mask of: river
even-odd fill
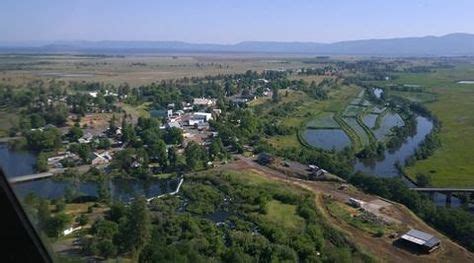
[[[80,196],[97,197],[98,183],[90,181],[82,181],[71,179],[48,178],[44,179],[15,184],[13,186],[14,191],[20,199],[30,193],[34,193],[39,196],[44,198],[53,199],[63,197],[68,188],[76,193]],[[142,180],[124,179],[117,178],[109,181],[109,186],[111,197],[116,200],[128,201],[136,195],[143,195],[148,198],[175,191],[179,182],[179,178],[146,181]],[[12,150],[5,144],[0,144],[0,166],[3,170],[7,178],[31,174],[35,173],[35,169],[36,157],[31,153]]]
[[[398,149],[394,150],[385,150],[383,159],[374,161],[365,161],[357,160],[354,166],[354,171],[359,171],[365,174],[383,177],[396,177],[400,176],[400,171],[396,168],[396,164],[404,165],[406,160],[413,155],[418,147],[432,130],[433,128],[433,122],[426,117],[418,116],[416,119],[417,124],[416,129],[416,133],[412,136],[408,137]],[[438,205],[443,207],[446,203],[446,195],[437,193],[434,196],[434,202]],[[453,197],[451,201],[451,207],[458,207],[461,205],[461,201],[457,198]],[[403,178],[410,187],[415,186],[409,180],[403,177]]]

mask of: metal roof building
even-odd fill
[[[408,232],[400,237],[400,239],[406,242],[417,245],[418,246],[424,250],[426,250],[430,252],[437,248],[440,244],[440,240],[432,235],[418,230],[413,229]]]

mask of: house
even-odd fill
[[[93,135],[90,133],[86,133],[85,135],[78,139],[78,142],[82,144],[86,144],[90,143],[93,139]]]
[[[215,116],[219,116],[222,112],[222,110],[217,108],[215,109],[212,110],[212,111]]]
[[[164,118],[168,117],[168,110],[160,109],[154,109],[150,111],[150,115],[153,117],[158,118]]]
[[[323,169],[320,169],[316,171],[315,170],[314,175],[317,177],[321,177],[326,175],[327,173],[327,171]]]
[[[436,249],[440,246],[440,240],[432,235],[418,230],[412,229],[406,233],[399,238],[399,241],[403,243],[408,246],[412,247],[418,250],[429,253]]]
[[[202,106],[208,106],[206,107],[214,106],[216,103],[216,99],[198,98],[194,98],[193,101],[193,105]]]
[[[204,119],[205,122],[209,122],[207,121],[212,120],[212,113],[202,112],[195,112],[193,115],[194,118],[200,119]]]
[[[182,128],[179,122],[175,121],[171,121],[167,123],[166,126],[167,129],[175,128],[182,129]]]
[[[70,228],[64,230],[63,233],[64,236],[68,235],[72,233],[81,229],[83,228],[80,226],[74,228],[72,225],[71,227],[68,227]]]
[[[91,164],[94,165],[108,164],[112,159],[112,157],[107,150],[106,152],[100,153],[94,152],[94,157],[92,160]]]

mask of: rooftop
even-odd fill
[[[403,239],[419,245],[425,246],[430,248],[435,246],[439,244],[440,240],[432,235],[418,230],[413,229],[401,236],[401,239]]]

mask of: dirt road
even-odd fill
[[[237,156],[237,160],[218,168],[225,170],[229,169],[237,171],[250,170],[264,177],[274,180],[294,185],[309,190],[315,194],[315,201],[320,209],[325,219],[335,227],[346,233],[349,238],[357,245],[374,256],[377,259],[384,262],[474,262],[474,255],[468,251],[426,224],[403,205],[385,200],[379,197],[366,194],[358,190],[351,186],[347,187],[341,187],[341,183],[329,182],[310,181],[294,178],[275,170],[265,166],[261,166],[252,159],[241,156]],[[393,245],[394,239],[387,236],[381,237],[375,237],[369,233],[353,226],[341,219],[331,215],[327,209],[327,204],[323,197],[329,195],[333,199],[345,203],[351,197],[362,200],[372,205],[371,209],[377,210],[383,216],[408,228],[415,228],[433,234],[441,240],[441,248],[428,255],[419,255]]]

